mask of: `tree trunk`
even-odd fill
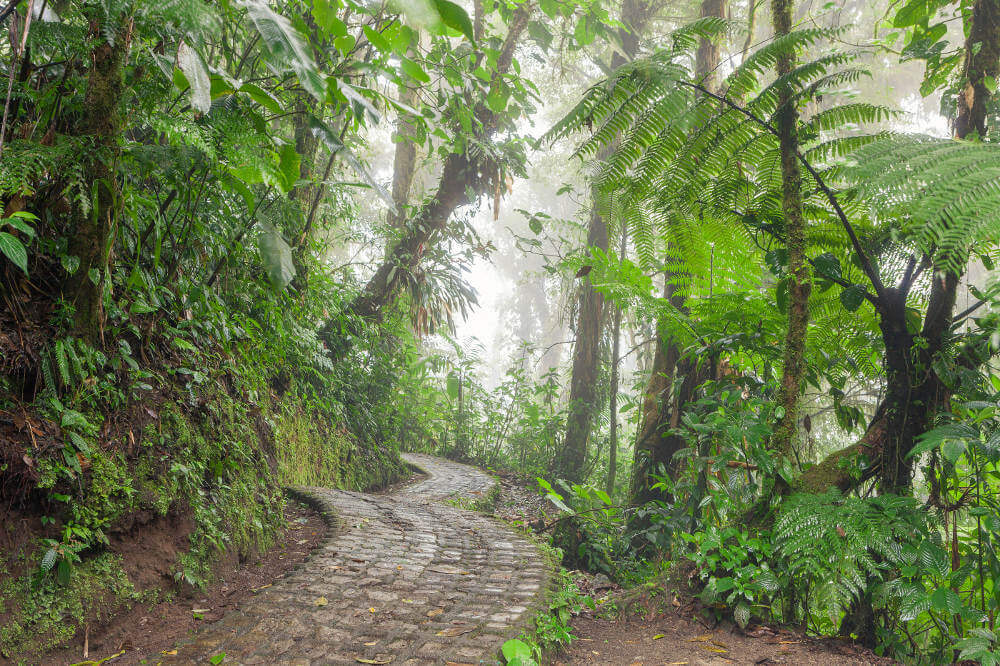
[[[620,348],[620,338],[622,314],[622,308],[615,305],[612,329],[612,342],[609,417],[610,415],[609,461],[606,482],[606,492],[609,496],[613,496],[616,479],[618,442],[617,434],[618,426],[618,407],[617,403],[619,384]],[[624,259],[627,249],[627,230],[623,225],[619,255],[619,262]]]
[[[419,207],[413,215],[408,232],[389,252],[386,259],[366,285],[346,309],[345,313],[373,322],[382,320],[385,308],[393,303],[401,285],[404,274],[412,271],[418,264],[426,247],[446,225],[451,215],[457,208],[471,203],[488,190],[491,183],[482,174],[482,165],[466,152],[449,154],[444,162],[441,178],[435,195]],[[510,68],[518,41],[527,25],[530,13],[523,7],[514,13],[508,26],[508,33],[500,50],[494,75],[497,78],[504,76]],[[487,140],[495,133],[499,118],[484,104],[476,104],[474,116],[481,126],[480,140]],[[334,317],[323,326],[320,333],[322,339],[333,348],[339,348],[339,317]]]
[[[595,414],[600,410],[596,403],[600,340],[602,335],[604,321],[604,298],[590,286],[589,278],[584,277],[578,296],[577,321],[566,431],[563,444],[552,462],[552,474],[576,483],[583,481],[589,439]],[[625,57],[617,52],[612,56],[611,67],[617,69],[633,58],[638,50],[638,39],[649,17],[649,7],[635,0],[624,0],[620,17],[627,28],[620,32]],[[587,247],[608,251],[608,234],[606,222],[595,209],[591,213],[588,228]],[[614,152],[617,142],[597,152],[596,161],[601,162]]]
[[[322,196],[324,184],[309,183],[293,188],[288,196],[297,202],[302,213],[303,228],[299,233],[299,238],[293,247],[293,263],[295,270],[292,286],[297,292],[304,292],[308,285],[308,265],[306,260],[312,235],[313,217],[316,213],[313,209],[317,197]],[[299,174],[300,181],[312,181],[315,177],[315,163],[318,155],[319,139],[312,133],[308,120],[309,107],[304,95],[300,95],[295,104],[294,128],[295,150],[300,157]]]
[[[808,321],[808,301],[811,290],[811,278],[805,252],[805,222],[802,210],[802,180],[798,157],[798,115],[791,88],[786,86],[779,91],[779,108],[776,114],[775,122],[780,144],[783,187],[783,208],[788,259],[788,326],[785,339],[784,358],[778,402],[781,414],[773,436],[772,447],[783,457],[791,456],[798,433],[799,395],[801,391],[805,366],[804,354]],[[772,13],[775,35],[787,35],[791,30],[793,0],[772,0]],[[794,68],[794,53],[790,50],[778,56],[776,70],[779,77],[787,75]]]
[[[693,398],[695,390],[707,377],[699,367],[698,360],[684,356],[676,341],[669,338],[661,324],[657,328],[657,338],[651,375],[645,390],[641,423],[636,439],[630,495],[631,504],[638,506],[655,499],[668,499],[651,487],[657,482],[654,476],[661,468],[669,472],[674,467],[673,455],[686,445],[683,438],[669,434],[669,429],[679,424],[680,410]],[[701,39],[696,57],[696,76],[705,87],[714,89],[719,61],[719,46],[710,40]],[[727,11],[726,0],[703,0],[700,12],[702,17],[726,17]],[[663,297],[679,310],[685,309],[683,296],[675,291],[671,283],[671,275],[665,277]],[[677,390],[671,392],[677,378],[683,378]]]
[[[954,130],[956,138],[965,138],[974,133],[982,139],[986,137],[986,122],[988,102],[992,94],[988,86],[988,80],[996,81],[1000,71],[1000,3],[996,0],[974,0],[971,23],[966,41],[963,77],[965,84],[959,95]]]
[[[409,199],[416,168],[417,147],[413,139],[415,131],[412,116],[404,112],[399,112],[393,139],[395,143],[395,152],[393,166],[392,199],[396,209],[395,212],[390,211],[387,220],[391,228],[401,228],[406,219],[406,209]],[[404,104],[413,107],[417,100],[417,85],[413,81],[413,87],[407,85],[401,86],[399,100]]]
[[[118,24],[108,25],[96,17],[103,15],[95,9],[89,27],[89,36],[94,44],[85,97],[81,133],[93,138],[93,147],[87,154],[84,170],[91,185],[89,189],[96,194],[89,211],[77,209],[74,216],[75,228],[69,243],[69,254],[80,259],[78,268],[66,281],[65,290],[75,309],[75,327],[78,335],[92,343],[102,339],[103,311],[103,295],[109,276],[120,208],[120,191],[117,179],[117,162],[120,156],[119,141],[122,126],[121,109],[124,88],[123,73],[132,35],[130,19],[120,19]],[[110,32],[115,35],[114,44],[109,43],[104,36]]]
[[[573,483],[583,482],[588,441],[594,416],[600,408],[596,403],[601,334],[604,321],[604,297],[590,286],[589,278],[585,277],[579,291],[579,297],[576,332],[565,438],[562,446],[553,461],[552,473]],[[593,210],[590,219],[587,247],[608,250],[607,227],[600,215]]]

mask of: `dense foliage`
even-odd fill
[[[992,274],[1000,249],[1000,160],[996,90],[1000,69],[1000,3],[924,0],[814,11],[775,3],[497,0],[366,3],[353,0],[166,0],[13,0],[0,8],[9,37],[0,47],[5,94],[0,131],[0,504],[0,655],[27,661],[126,607],[206,585],[223,552],[245,557],[268,547],[283,522],[283,486],[313,484],[367,490],[400,477],[399,450],[421,450],[535,477],[552,513],[542,525],[566,565],[637,585],[677,571],[710,610],[738,622],[792,622],[817,635],[845,635],[902,660],[1000,662],[994,619],[1000,614],[1000,380],[991,363],[1000,346],[1000,289]],[[519,280],[498,346],[467,324],[485,294],[495,306],[505,270]],[[122,543],[178,532],[186,547],[138,576]],[[541,633],[553,642],[569,640],[566,593]],[[925,98],[948,123],[947,134],[902,112]],[[911,82],[880,71],[898,64],[920,74]],[[523,643],[508,648],[527,664],[538,655]],[[492,259],[492,284],[471,284]]]

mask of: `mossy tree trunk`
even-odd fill
[[[299,179],[307,182],[293,188],[289,195],[298,205],[302,215],[302,228],[294,245],[292,255],[295,274],[291,287],[300,292],[304,292],[308,286],[308,275],[309,267],[307,259],[318,202],[317,198],[322,196],[323,185],[312,182],[316,176],[316,161],[319,154],[319,138],[312,132],[309,122],[310,107],[304,93],[296,99],[293,124],[296,153],[300,156],[299,171]]]
[[[78,335],[91,342],[99,342],[103,336],[103,297],[112,264],[112,249],[116,238],[121,205],[117,169],[120,152],[119,143],[122,125],[122,106],[124,90],[124,70],[132,35],[132,21],[126,17],[109,18],[101,8],[90,6],[89,38],[93,42],[80,134],[92,138],[91,148],[85,155],[84,171],[94,196],[87,210],[79,207],[75,209],[68,252],[79,259],[79,267],[66,281],[64,292],[75,308],[75,327]],[[107,41],[107,34],[114,35],[114,44]]]
[[[775,119],[780,146],[783,199],[782,204],[785,227],[785,241],[788,258],[788,293],[787,330],[785,339],[783,365],[779,393],[780,417],[773,436],[772,446],[782,456],[787,457],[792,453],[798,434],[799,399],[805,370],[805,344],[809,318],[808,301],[811,291],[811,276],[806,257],[805,222],[802,209],[802,179],[798,156],[798,115],[792,88],[785,86],[779,90],[779,106]],[[772,20],[776,36],[786,35],[791,31],[792,17],[792,0],[772,0]],[[790,73],[794,66],[794,52],[788,51],[778,56],[776,67],[777,76],[781,77]]]

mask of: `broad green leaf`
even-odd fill
[[[339,37],[334,40],[334,46],[344,55],[346,55],[352,51],[356,44],[356,40],[354,36],[350,35],[344,35],[346,36]]]
[[[176,61],[177,66],[183,73],[189,87],[190,100],[193,109],[203,114],[207,114],[211,107],[211,84],[206,67],[200,55],[185,42],[181,41],[178,46]]]
[[[415,80],[426,83],[430,81],[430,77],[428,75],[417,63],[406,57],[401,57],[401,67],[406,74]]]
[[[433,4],[443,23],[447,26],[457,30],[467,37],[470,41],[474,42],[475,40],[472,22],[464,9],[457,4],[448,0],[433,0]]]
[[[314,0],[312,13],[317,25],[326,35],[334,37],[341,37],[347,34],[347,26],[337,15],[338,3],[330,2],[330,0]]]
[[[893,23],[894,27],[901,28],[926,22],[928,18],[928,11],[929,9],[927,0],[911,0],[899,10],[894,18]]]
[[[391,44],[378,32],[366,24],[363,28],[363,33],[370,43],[380,52],[386,55],[390,55],[392,52]]]
[[[295,275],[295,271],[291,248],[277,230],[272,225],[265,223],[260,223],[261,231],[259,238],[259,248],[262,260],[271,283],[279,290],[285,289]]]
[[[505,642],[501,648],[501,652],[508,665],[515,664],[519,664],[522,666],[528,666],[535,663],[530,646],[518,639],[512,639]]]
[[[818,256],[814,259],[814,264],[816,272],[822,276],[833,278],[842,278],[842,268],[839,259],[831,253],[825,253]]]
[[[272,113],[278,115],[284,113],[285,109],[282,104],[273,94],[253,83],[245,83],[240,86],[239,91],[245,93],[253,100]]]
[[[860,285],[855,284],[843,289],[840,295],[840,300],[845,309],[851,312],[858,310],[864,300],[865,289]]]
[[[0,232],[0,253],[7,257],[13,263],[21,269],[26,274],[28,273],[27,266],[27,252],[23,243],[18,239],[12,235],[5,232]]]

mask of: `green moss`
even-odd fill
[[[122,568],[120,557],[109,553],[103,553],[73,568],[68,585],[59,586],[52,577],[40,578],[28,575],[8,579],[0,584],[0,612],[16,608],[9,621],[0,627],[0,654],[19,663],[37,663],[37,655],[71,638],[85,625],[94,625],[138,601],[147,600],[152,601],[152,594],[142,595],[135,589]]]
[[[283,485],[310,485],[362,490],[385,486],[403,477],[404,467],[395,449],[380,452],[365,448],[344,430],[333,425],[338,422],[336,416],[317,406],[282,403],[273,415],[275,431],[278,477]]]

